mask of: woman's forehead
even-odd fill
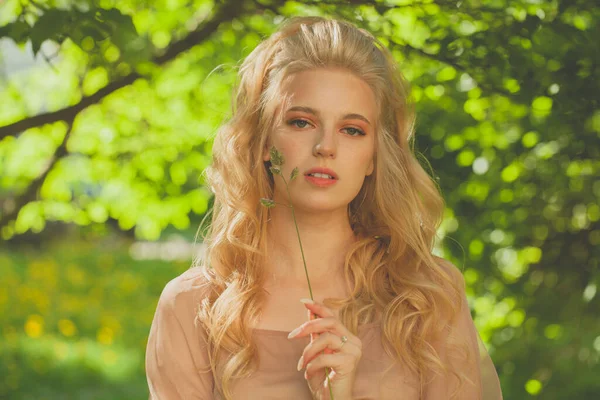
[[[378,108],[375,96],[370,86],[364,81],[348,71],[336,69],[316,69],[295,73],[285,80],[280,94],[279,111],[287,112],[288,110],[305,111],[311,111],[315,114],[333,114],[344,116],[355,114],[365,116],[370,122],[376,117]]]

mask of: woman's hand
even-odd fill
[[[298,364],[298,370],[307,367],[304,374],[314,398],[320,400],[330,399],[326,376],[326,366],[330,373],[329,378],[334,400],[351,400],[357,366],[362,355],[362,343],[360,339],[352,334],[336,317],[330,309],[319,303],[314,303],[309,299],[301,299],[308,311],[309,320],[291,332],[288,338],[296,338],[310,335],[311,341],[305,348]]]

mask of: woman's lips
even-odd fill
[[[316,177],[308,175],[305,175],[305,179],[310,183],[316,186],[321,187],[328,187],[336,183],[338,179],[333,179]]]

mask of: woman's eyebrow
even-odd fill
[[[302,106],[295,106],[290,108],[285,112],[299,111],[307,113],[312,114],[318,117],[319,116],[319,112],[310,107]],[[365,122],[369,125],[371,125],[370,121],[367,118],[360,114],[355,113],[351,113],[343,116],[342,119],[346,120],[351,119],[356,119],[361,120]]]

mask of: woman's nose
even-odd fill
[[[319,137],[313,149],[313,155],[318,156],[330,158],[335,158],[336,151],[335,136],[335,132],[323,132]]]

